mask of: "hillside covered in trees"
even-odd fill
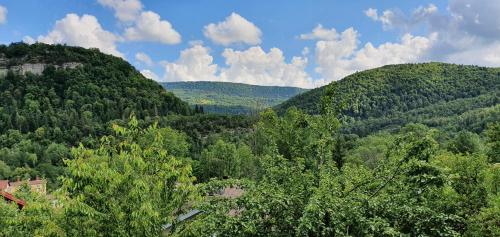
[[[26,179],[38,176],[49,181],[48,196],[35,192],[25,185],[11,195],[26,202],[22,208],[13,202],[0,201],[0,236],[328,236],[500,236],[500,124],[497,99],[499,74],[497,69],[442,64],[394,65],[355,74],[327,87],[313,90],[278,107],[279,114],[269,107],[255,116],[196,113],[190,106],[155,82],[145,78],[124,60],[92,50],[64,46],[14,44],[1,47],[2,68],[8,72],[0,77],[0,179]],[[242,89],[242,96],[272,92],[246,92]]]
[[[0,45],[0,53],[1,65],[7,73],[0,78],[0,178],[28,177],[43,176],[50,177],[51,182],[55,182],[61,173],[60,167],[63,159],[69,156],[68,146],[76,146],[81,142],[88,145],[94,144],[101,136],[109,133],[111,121],[126,119],[132,114],[147,121],[156,117],[172,114],[188,115],[193,113],[189,105],[165,90],[155,82],[142,76],[138,71],[123,59],[101,53],[97,50],[57,45],[14,43],[9,46]],[[45,68],[42,73],[20,72],[15,69],[22,65]],[[58,66],[69,62],[79,65],[71,69],[64,69]]]
[[[263,109],[277,105],[294,96],[308,90],[294,87],[262,86],[252,85],[237,83],[221,82],[213,82],[200,81],[196,82],[171,82],[161,83],[168,91],[172,92],[181,99],[193,105],[203,106],[203,112],[229,114],[250,114]]]
[[[390,65],[379,68],[356,73],[323,87],[317,88],[294,97],[287,101],[275,107],[278,113],[283,113],[289,108],[293,106],[311,114],[320,114],[323,95],[329,97],[329,107],[339,111],[349,123],[345,129],[349,132],[364,135],[380,130],[393,127],[399,127],[409,123],[421,123],[434,127],[457,131],[465,128],[471,131],[479,132],[484,130],[486,124],[499,119],[500,115],[499,101],[500,95],[500,68],[491,68],[440,63]]]

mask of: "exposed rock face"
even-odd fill
[[[50,64],[40,63],[25,63],[25,64],[8,67],[7,60],[4,58],[0,56],[0,77],[1,77],[5,76],[8,72],[9,70],[19,74],[24,75],[28,73],[31,73],[35,75],[41,75],[43,72]],[[69,69],[74,69],[78,67],[78,66],[82,66],[82,63],[76,62],[66,62],[68,63],[64,63],[61,65],[52,65],[56,68]]]
[[[9,69],[17,73],[24,75],[28,73],[28,72],[37,75],[41,75],[46,67],[47,65],[45,64],[37,63],[35,64],[24,64],[10,67]]]
[[[4,77],[7,73],[8,72],[7,63],[7,59],[2,55],[0,55],[0,77]]]
[[[82,66],[82,63],[76,62],[66,62],[68,63],[63,63],[62,66],[63,69],[74,69],[80,66]],[[57,65],[56,68],[58,67]]]

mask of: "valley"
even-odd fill
[[[160,84],[143,76],[135,67],[121,58],[102,53],[98,50],[59,45],[14,43],[0,48],[0,55],[9,65],[0,79],[0,191],[5,201],[0,202],[0,236],[94,236],[99,235],[138,236],[334,236],[348,230],[351,236],[399,235],[454,236],[495,236],[499,214],[500,110],[499,101],[500,69],[484,67],[439,63],[403,64],[386,66],[356,73],[322,87],[311,90],[289,87],[276,87],[214,82],[180,82]],[[44,66],[22,71],[16,69],[28,64]]]
[[[209,113],[230,114],[255,114],[264,109],[270,107],[275,106],[285,101],[290,98],[306,91],[306,89],[291,87],[263,86],[257,86],[237,83],[217,82],[179,82],[161,83],[166,89],[185,101],[192,105],[202,106],[205,112]]]

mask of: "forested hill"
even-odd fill
[[[132,112],[140,118],[145,118],[170,114],[190,114],[191,110],[189,106],[171,93],[166,91],[157,83],[144,77],[127,62],[120,58],[101,53],[96,49],[88,49],[58,45],[14,43],[8,46],[0,45],[0,133],[5,134],[10,130],[16,130],[22,133],[40,132],[44,134],[44,138],[54,139],[61,142],[72,143],[77,142],[82,137],[89,135],[99,137],[107,127],[106,123],[110,120],[128,118]]]
[[[499,119],[499,101],[500,69],[440,63],[424,63],[422,64],[413,64],[391,65],[356,73],[323,87],[317,88],[292,98],[276,107],[277,111],[282,113],[288,108],[294,106],[311,114],[318,114],[321,97],[328,91],[331,96],[331,106],[337,108],[343,103],[347,105],[340,111],[351,120],[347,129],[354,133],[365,134],[392,126],[397,126],[412,122],[423,123],[430,126],[445,127],[457,130],[462,126],[467,129],[475,131],[481,131],[486,123]]]
[[[291,87],[267,86],[248,85],[248,84],[222,82],[212,82],[201,81],[197,82],[175,82],[161,83],[167,90],[172,92],[183,100],[193,105],[202,105],[205,112],[236,114],[247,114],[258,110],[276,105],[296,95],[306,91],[306,89]]]

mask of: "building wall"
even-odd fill
[[[33,181],[23,181],[13,182],[9,184],[9,186],[3,191],[10,193],[15,193],[22,185],[22,184],[27,182],[31,189],[31,191],[36,192],[42,194],[46,194],[46,180],[35,180]]]

